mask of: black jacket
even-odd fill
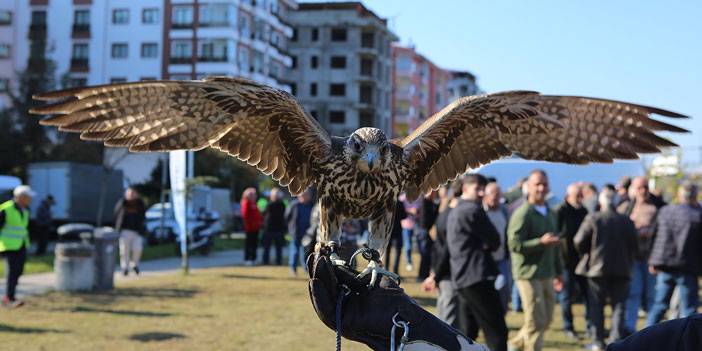
[[[695,351],[702,350],[702,314],[695,314],[686,318],[672,320],[654,325],[644,329],[624,339],[612,344],[608,345],[606,351],[647,351],[651,350],[680,351]]]
[[[398,239],[402,238],[402,230],[401,221],[407,217],[407,213],[404,206],[403,202],[397,200],[396,206],[396,210],[394,216],[394,220],[392,229],[391,234],[391,238]]]
[[[563,260],[565,268],[570,272],[574,272],[579,260],[579,255],[574,246],[573,239],[588,212],[588,211],[585,207],[575,208],[566,201],[564,201],[555,209],[557,221],[558,232],[558,236],[562,238],[563,245],[562,248]]]
[[[588,214],[574,238],[575,247],[581,257],[576,269],[576,274],[588,277],[620,277],[631,278],[631,268],[637,256],[638,243],[637,239],[638,235],[633,223],[627,216],[618,213],[613,209]]]
[[[119,232],[123,229],[127,229],[135,231],[140,234],[144,234],[145,230],[145,214],[146,210],[145,205],[142,199],[138,198],[129,203],[124,199],[120,199],[117,203],[114,210],[115,218],[115,230]]]
[[[426,198],[423,198],[420,206],[418,212],[417,225],[422,228],[428,231],[435,223],[438,215],[438,205],[431,200]]]
[[[436,229],[436,240],[433,246],[432,268],[435,275],[435,280],[438,284],[441,280],[451,279],[450,260],[449,251],[447,243],[447,228],[448,216],[452,209],[447,207],[444,211],[440,212],[435,223]]]
[[[698,275],[702,273],[702,209],[688,205],[669,205],[664,207],[659,211],[657,219],[658,223],[656,236],[648,263],[664,271],[679,271],[690,274]]]
[[[491,252],[498,248],[500,244],[499,234],[487,216],[481,205],[472,201],[461,200],[448,216],[447,231],[447,240],[450,258],[450,266],[452,279],[458,288],[464,288],[483,281],[495,279],[499,273],[497,266],[492,257]]]
[[[268,202],[265,209],[263,214],[264,222],[264,227],[266,231],[277,232],[287,232],[287,223],[285,219],[285,212],[286,210],[284,202],[280,200],[275,200],[277,201]]]

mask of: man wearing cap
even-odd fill
[[[30,245],[28,229],[29,219],[29,208],[32,198],[35,194],[29,186],[21,185],[14,189],[13,194],[13,199],[0,204],[0,253],[6,257],[8,267],[6,292],[2,302],[5,307],[15,308],[23,305],[23,302],[15,299],[15,294],[16,288],[19,278],[22,274],[26,258],[26,252]]]

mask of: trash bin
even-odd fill
[[[95,266],[93,258],[94,250],[92,244],[71,242],[73,243],[57,243],[55,249],[55,256],[54,269],[56,280],[56,290],[69,292],[78,291],[85,291],[92,290],[95,272]]]
[[[94,226],[89,224],[81,223],[68,223],[61,226],[57,228],[58,243],[76,242],[85,241],[89,240],[93,234]]]
[[[95,275],[93,285],[94,290],[108,290],[114,288],[114,274],[116,263],[116,258],[119,247],[119,234],[109,227],[104,227],[95,229],[93,239],[93,243],[95,251]]]

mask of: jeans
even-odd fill
[[[625,326],[629,332],[635,332],[638,319],[638,313],[642,300],[646,302],[643,308],[649,312],[653,304],[655,291],[654,289],[655,279],[648,271],[648,265],[646,261],[636,261],[634,264],[629,292],[626,304]]]
[[[257,255],[258,241],[258,237],[259,231],[253,232],[245,232],[245,247],[244,251],[245,257],[245,261],[256,261]]]
[[[511,263],[510,259],[505,259],[496,262],[500,273],[504,278],[504,285],[498,289],[499,294],[505,313],[507,313],[510,296],[512,292],[513,280],[512,282]]]
[[[664,272],[660,272],[656,275],[655,296],[654,303],[647,316],[646,325],[647,327],[655,324],[661,321],[665,313],[669,307],[671,297],[676,286],[679,292],[680,302],[681,318],[687,317],[695,313],[699,304],[698,287],[698,281],[696,275],[678,272],[672,273]]]
[[[131,264],[131,269],[139,266],[143,245],[143,241],[141,236],[135,231],[127,229],[122,229],[120,233],[119,243],[120,255],[120,265],[122,270],[125,271],[129,269]]]
[[[263,264],[265,265],[269,264],[270,260],[270,254],[271,244],[275,244],[275,251],[276,265],[282,265],[282,249],[285,244],[284,232],[280,231],[271,231],[265,230],[263,236],[262,240],[263,252]]]
[[[289,262],[289,266],[291,270],[295,272],[298,265],[305,267],[304,256],[304,248],[301,242],[303,238],[295,238],[290,242],[289,247],[289,256],[288,254]]]
[[[522,311],[522,306],[518,288],[516,284],[512,284],[511,295],[512,310],[515,312],[519,312]]]
[[[588,283],[587,278],[576,275],[572,271],[565,270],[563,274],[563,289],[558,294],[558,298],[561,309],[561,314],[563,322],[563,329],[569,331],[574,331],[572,306],[575,301],[576,294],[579,292],[583,298],[585,306],[585,310],[586,330],[590,330],[592,326],[590,320],[588,304],[588,296],[587,292],[588,288]]]
[[[15,296],[16,288],[20,276],[22,275],[27,254],[24,245],[19,250],[13,251],[7,251],[2,253],[6,259],[6,272],[7,277],[6,282],[6,295],[10,301],[15,301]]]
[[[412,240],[413,230],[411,229],[404,229],[403,227],[402,232],[402,245],[404,249],[406,257],[406,263],[411,265],[412,263]]]
[[[431,265],[431,257],[433,245],[433,241],[430,237],[427,230],[420,228],[417,231],[417,242],[420,254],[420,264],[418,274],[418,281],[422,281],[429,276]]]
[[[627,333],[624,326],[625,303],[628,293],[629,283],[629,279],[622,277],[598,277],[588,279],[588,285],[589,309],[594,331],[594,342],[598,344],[604,344],[605,337],[604,316],[604,307],[608,297],[610,300],[612,311],[611,331],[609,337],[612,342],[623,338]]]

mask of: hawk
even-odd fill
[[[400,140],[389,140],[381,130],[374,128],[360,128],[347,137],[330,136],[315,119],[311,118],[289,93],[243,78],[212,77],[195,81],[150,81],[77,88],[35,95],[35,99],[50,102],[44,106],[31,109],[30,113],[54,115],[40,121],[42,125],[56,126],[62,131],[80,133],[81,139],[102,141],[106,146],[126,147],[135,152],[214,148],[246,162],[272,178],[296,196],[312,185],[317,187],[320,204],[320,230],[324,248],[328,248],[336,264],[343,264],[336,252],[343,219],[369,218],[371,261],[361,275],[372,273],[371,285],[378,273],[397,277],[381,267],[381,262],[390,236],[396,202],[400,193],[405,192],[410,200],[437,189],[468,170],[512,154],[527,159],[579,164],[637,158],[639,153],[654,153],[675,143],[656,135],[655,131],[687,132],[681,128],[650,118],[651,113],[680,119],[687,116],[656,108],[610,100],[570,96],[550,96],[531,91],[513,91],[460,98],[427,120],[410,135]]]

